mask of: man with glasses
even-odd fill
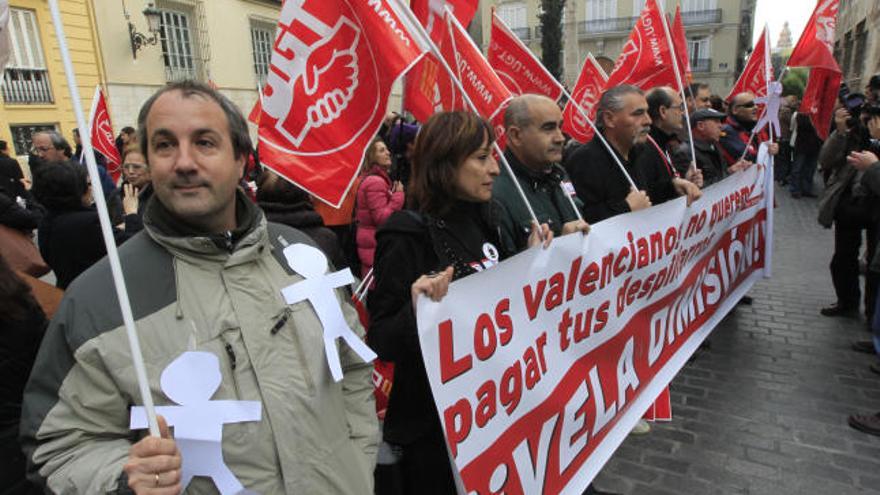
[[[643,167],[654,170],[659,174],[668,174],[672,179],[680,176],[673,165],[672,156],[684,140],[679,139],[679,135],[684,129],[684,106],[680,94],[667,85],[651,89],[646,95],[646,100],[648,104],[648,114],[651,119],[651,124],[648,141],[648,151],[640,155],[640,162]],[[702,176],[699,169],[692,167],[687,167],[684,171],[684,178],[698,186],[702,188]],[[653,198],[657,198],[656,194],[652,195],[649,189],[649,194]]]
[[[750,92],[743,92],[734,96],[730,102],[727,119],[722,131],[720,142],[723,155],[728,165],[732,166],[742,159],[753,162],[756,160],[760,143],[768,138],[763,132],[752,137],[752,132],[758,119],[758,114],[754,94]],[[778,152],[778,145],[770,142],[769,149],[770,154],[775,156]]]

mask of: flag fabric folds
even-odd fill
[[[671,27],[671,34],[677,59],[678,66],[683,84],[690,84],[693,79],[690,63],[688,56],[687,43],[686,35],[683,22],[681,15],[681,8],[679,4],[676,9]]]
[[[540,94],[557,101],[562,95],[563,88],[536,57],[504,23],[493,11],[492,17],[490,41],[487,53],[488,62],[511,92],[517,95],[528,94]]]
[[[424,121],[441,108],[441,100],[449,97],[450,88],[442,86],[449,82],[445,77],[445,73],[439,61],[432,53],[428,53],[407,73],[404,84],[404,106],[420,121]],[[411,8],[416,17],[423,26],[435,44],[439,46],[446,35],[445,10],[447,6],[461,24],[468,25],[475,15],[478,5],[478,0],[412,0]]]
[[[339,205],[356,177],[365,150],[381,125],[393,82],[418,60],[426,49],[412,35],[412,28],[389,0],[305,0],[283,3],[269,72],[264,90],[259,126],[260,157],[264,164],[319,199],[335,207]]]
[[[826,139],[829,133],[834,104],[838,94],[842,72],[835,59],[833,47],[837,15],[839,7],[839,0],[820,0],[815,9],[786,64],[790,67],[810,67],[811,69],[799,112],[809,114],[812,123],[820,138]]]
[[[452,16],[446,16],[448,31],[441,48],[443,56],[448,65],[453,69],[465,92],[473,104],[478,114],[491,121],[496,117],[513,95],[496,72],[489,64],[462,25]],[[461,99],[456,98],[450,108],[444,103],[444,109],[463,109],[468,107]]]
[[[743,92],[750,92],[758,97],[766,97],[769,82],[768,75],[772,80],[772,66],[770,60],[769,39],[767,26],[764,30],[756,43],[743,71],[732,88],[726,99],[729,101],[736,95]]]
[[[834,57],[834,48],[833,48],[837,15],[839,6],[839,0],[820,0],[791,54],[787,63],[788,67],[817,67],[839,72],[840,69]]]
[[[813,68],[810,72],[807,85],[805,89],[799,112],[808,114],[818,136],[824,140],[828,138],[836,100],[839,91],[843,73],[823,68]]]
[[[608,77],[591,53],[589,53],[571,94],[572,100],[568,101],[563,111],[563,123],[562,130],[581,143],[587,143],[593,138],[594,130],[587,120],[594,121],[596,114],[595,107],[605,88]]]
[[[656,0],[647,0],[629,37],[623,48],[614,68],[608,78],[607,86],[611,87],[623,84],[630,84],[645,90],[659,86],[669,86],[677,91],[681,91],[674,70],[673,55],[666,37],[663,14]]]
[[[115,142],[115,137],[106,101],[100,85],[96,87],[90,113],[89,126],[91,143],[95,151],[100,152],[106,159],[106,167],[115,184],[121,175],[121,159],[119,151],[116,147]]]

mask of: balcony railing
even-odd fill
[[[2,89],[3,98],[6,104],[40,104],[53,102],[50,84],[47,71],[44,69],[34,69],[6,68],[4,75],[4,83]]]
[[[632,29],[636,22],[637,17],[621,17],[617,18],[612,18],[583,21],[578,24],[578,34],[581,36],[588,36],[592,34],[608,33],[613,32],[626,32]]]
[[[722,9],[712,9],[710,10],[684,11],[681,13],[683,24],[686,25],[717,24],[722,22]]]
[[[612,33],[620,31],[624,32],[629,31],[632,27],[636,25],[636,21],[639,17],[615,17],[608,19],[595,19],[591,21],[584,21],[578,24],[578,34],[582,36],[599,33]]]
[[[712,62],[711,58],[691,59],[691,71],[695,73],[702,72],[710,72],[712,68]]]
[[[528,27],[519,27],[517,28],[511,28],[511,30],[519,39],[524,40],[529,40],[530,38],[531,29]]]

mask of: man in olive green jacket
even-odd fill
[[[493,186],[493,200],[499,207],[499,221],[501,232],[501,241],[506,252],[515,253],[525,248],[532,225],[532,218],[522,198],[516,188],[515,180],[519,183],[539,222],[548,224],[556,237],[578,231],[588,232],[589,226],[580,219],[573,203],[580,207],[580,203],[574,195],[574,191],[561,165],[564,137],[561,130],[562,115],[557,104],[552,100],[543,96],[528,94],[511,99],[504,116],[505,134],[507,142],[505,156],[513,171],[515,178],[504,168]]]
[[[259,493],[372,493],[372,474],[378,433],[371,384],[372,365],[359,359],[344,343],[338,346],[345,378],[334,383],[325,358],[322,326],[308,301],[288,305],[279,291],[304,279],[289,269],[281,250],[288,244],[311,242],[299,231],[266,222],[263,213],[236,188],[251,147],[244,118],[226,98],[202,84],[186,82],[166,86],[144,104],[139,117],[141,147],[150,165],[155,193],[144,214],[145,230],[121,246],[120,255],[154,401],[159,405],[174,405],[159,388],[159,377],[165,367],[188,349],[212,353],[220,360],[222,382],[211,400],[260,401],[262,413],[259,421],[224,424],[221,451],[226,465],[246,489]],[[106,258],[74,280],[47,332],[24,397],[22,441],[33,478],[55,493],[217,493],[211,478],[197,477],[187,486],[181,486],[181,454],[162,421],[162,439],[129,430],[130,406],[142,404]],[[342,292],[337,294],[350,327],[364,334]]]

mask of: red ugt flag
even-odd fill
[[[743,71],[732,88],[730,93],[727,97],[728,102],[736,95],[745,92],[750,92],[756,96],[761,97],[766,96],[768,85],[772,79],[772,69],[770,58],[768,31],[766,25],[764,30],[756,43]]]
[[[563,111],[563,123],[562,130],[581,143],[586,143],[593,139],[594,132],[588,121],[594,121],[596,114],[595,106],[604,90],[608,77],[590,52],[587,58],[572,92],[572,99],[566,105]],[[585,117],[582,111],[587,114]],[[573,103],[577,101],[577,106]]]
[[[448,65],[457,73],[457,78],[462,84],[464,90],[475,107],[478,114],[491,121],[495,118],[513,96],[494,70],[488,63],[465,30],[455,17],[447,16],[446,20],[448,27],[447,38],[443,40],[441,52]],[[453,108],[466,108],[456,100],[453,104]]]
[[[285,2],[282,8],[259,120],[260,157],[263,163],[321,200],[335,207],[339,205],[354,181],[366,148],[381,124],[393,82],[419,58],[424,50],[413,37],[410,29],[388,0],[299,0]]]
[[[509,90],[516,95],[520,95],[529,93],[543,95],[557,101],[562,96],[562,87],[533,54],[493,11],[492,16],[491,35],[487,55],[488,62]]]
[[[840,72],[840,68],[834,58],[833,47],[838,9],[840,0],[820,0],[790,56],[787,65],[791,67],[817,67]]]
[[[407,73],[404,86],[404,106],[422,123],[442,107],[440,100],[448,96],[449,87],[443,88],[445,72],[440,63],[433,54],[429,53]],[[468,26],[475,14],[480,0],[411,0],[411,8],[413,13],[429,34],[434,43],[439,46],[446,34],[444,10],[448,7],[461,24]]]
[[[824,140],[828,137],[836,99],[839,91],[842,75],[841,71],[835,71],[822,68],[813,68],[810,72],[799,111],[809,115],[818,136]]]
[[[673,21],[670,29],[675,51],[678,66],[683,84],[688,84],[693,80],[692,76],[690,64],[688,56],[686,35],[681,15],[681,8],[679,3],[676,9]]]
[[[656,0],[647,1],[628,40],[625,44],[612,72],[608,77],[607,88],[623,84],[630,84],[646,90],[659,86],[669,86],[679,91],[673,66],[673,55],[670,50],[664,26],[664,14],[660,11]]]
[[[808,114],[817,133],[823,139],[827,138],[834,105],[839,89],[842,73],[833,55],[833,48],[839,0],[820,0],[791,55],[787,65],[793,67],[812,67],[799,111]]]
[[[92,103],[89,122],[90,138],[94,150],[101,153],[106,159],[106,163],[107,171],[111,176],[114,182],[117,182],[121,173],[121,158],[118,150],[115,145],[115,138],[105,98],[99,84],[96,88],[94,97]]]

